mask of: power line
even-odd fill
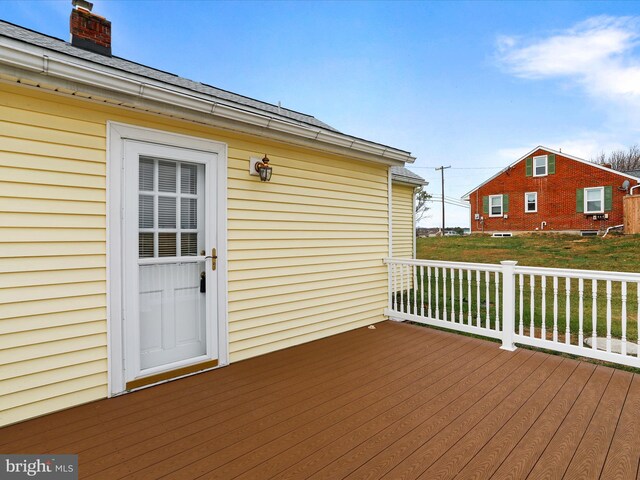
[[[487,167],[449,167],[447,168],[452,168],[454,170],[488,170],[501,169],[505,167],[503,166],[489,166]],[[407,168],[414,169],[430,169],[434,168],[435,170],[439,170],[439,168],[437,167],[425,166],[411,166]]]

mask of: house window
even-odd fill
[[[496,217],[503,216],[503,195],[492,195],[489,197],[490,203],[490,217]]]
[[[525,194],[525,212],[528,213],[533,213],[537,212],[537,192],[528,192],[526,193]]]
[[[588,214],[604,213],[604,187],[597,187],[593,188],[584,188],[584,212]]]
[[[533,157],[533,176],[537,177],[542,176],[546,176],[548,173],[548,158],[546,154],[541,156],[537,156]]]

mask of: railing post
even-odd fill
[[[515,276],[515,265],[517,265],[517,261],[501,261],[502,269],[503,292],[502,293],[503,299],[502,312],[503,316],[502,323],[502,344],[501,349],[512,351],[517,350],[514,342],[515,320],[515,303],[516,299]]]

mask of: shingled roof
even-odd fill
[[[292,110],[237,94],[202,83],[191,80],[115,56],[106,56],[76,47],[61,39],[50,36],[0,20],[0,35],[54,51],[144,77],[180,87],[219,99],[261,110],[273,116],[295,121],[337,132],[338,130],[312,116]]]
[[[412,172],[406,168],[394,166],[395,167],[391,167],[392,180],[415,185],[420,186],[429,184],[428,182],[420,176]]]

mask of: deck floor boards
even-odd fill
[[[640,476],[640,375],[529,350],[503,351],[497,343],[407,324],[384,322],[375,329],[362,328],[107,400],[98,401],[0,429],[0,453],[78,453],[81,478],[110,479],[180,478],[251,479],[469,479],[571,478],[634,479]]]

